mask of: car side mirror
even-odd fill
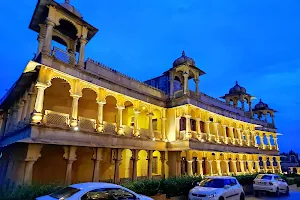
[[[226,185],[225,184],[224,189],[228,189],[232,186],[229,185]]]

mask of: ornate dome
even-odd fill
[[[236,85],[229,90],[229,94],[242,93],[246,93],[246,89],[238,84],[237,80],[236,83]]]
[[[259,103],[255,105],[255,109],[258,110],[260,110],[269,109],[268,105],[262,102],[261,98]]]
[[[65,0],[65,2],[61,4],[61,6],[68,10],[77,16],[81,18],[82,18],[82,16],[80,12],[73,6],[70,4],[70,0]]]
[[[195,66],[195,61],[191,58],[186,56],[184,50],[182,53],[182,56],[176,59],[173,63],[173,67],[176,67],[180,65],[184,64],[192,66]]]

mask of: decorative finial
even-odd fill
[[[183,49],[182,53],[182,56],[185,57],[186,55],[185,56],[185,51]]]
[[[260,97],[260,102],[262,102],[261,98]]]
[[[65,0],[66,5],[67,4],[70,4],[70,0]]]
[[[238,85],[238,81],[236,81],[236,85]]]

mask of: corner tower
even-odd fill
[[[91,40],[98,30],[83,20],[83,18],[79,11],[73,6],[70,4],[70,0],[65,0],[65,2],[60,4],[52,0],[39,0],[37,4],[29,26],[29,28],[39,33],[38,40],[39,43],[37,53],[37,58],[40,58],[43,64],[43,58],[51,56],[56,59],[80,68],[84,68],[84,56],[85,46],[88,41]],[[66,51],[60,49],[55,47],[51,51],[52,45],[52,40],[66,47]],[[78,59],[77,61],[76,56],[78,52]]]

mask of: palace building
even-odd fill
[[[195,61],[183,52],[161,76],[142,82],[132,78],[89,58],[85,60],[85,47],[92,39],[98,30],[84,20],[80,12],[73,7],[68,0],[61,4],[51,0],[38,0],[29,28],[38,33],[38,45],[36,57],[29,61],[20,77],[0,101],[1,117],[0,143],[2,156],[0,160],[0,183],[12,182],[19,184],[37,182],[43,183],[61,181],[67,184],[86,181],[109,181],[117,183],[129,180],[187,175],[231,175],[261,172],[281,172],[278,144],[274,116],[275,111],[261,101],[253,107],[251,101],[255,98],[237,83],[220,100],[209,96],[201,92],[200,79],[206,73],[198,68]],[[192,78],[195,83],[195,89],[190,91],[189,82]],[[57,43],[66,47],[66,51],[56,47]]]

